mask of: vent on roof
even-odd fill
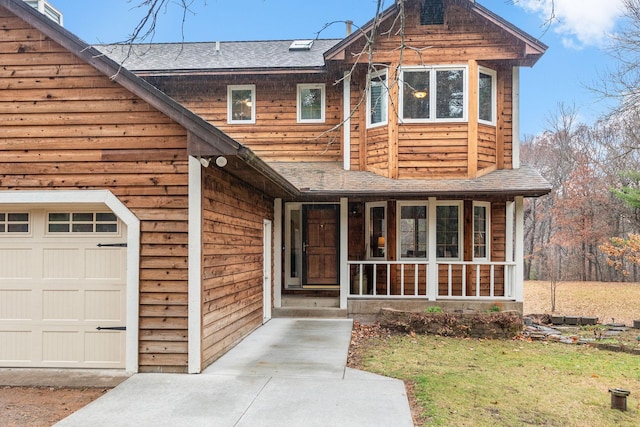
[[[291,51],[306,51],[310,50],[313,44],[314,40],[294,40],[289,47],[290,52]]]
[[[424,0],[421,6],[420,15],[420,21],[421,25],[440,25],[444,24],[444,13],[445,9],[444,7],[443,0]]]
[[[48,1],[44,0],[24,0],[28,5],[36,9],[49,18],[55,22],[62,26],[63,24],[63,17],[62,13],[52,6]]]

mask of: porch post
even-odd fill
[[[434,197],[430,197],[428,204],[428,260],[427,283],[427,295],[429,300],[437,300],[438,290],[438,269],[436,261],[437,261],[437,245],[436,232],[437,234],[436,203],[437,199]]]
[[[282,232],[283,228],[282,219],[282,207],[283,203],[281,198],[276,198],[274,201],[274,253],[273,257],[274,267],[273,275],[274,297],[274,308],[281,308],[282,278]]]
[[[515,246],[515,261],[516,265],[515,270],[514,297],[517,302],[523,302],[524,296],[524,205],[522,195],[515,198]]]
[[[351,71],[345,71],[343,81],[343,159],[343,166],[344,170],[350,170],[351,168],[350,158],[351,144],[351,115],[352,115],[350,98],[351,96]]]
[[[340,264],[340,309],[347,309],[347,305],[349,289],[348,246],[348,198],[340,198]]]

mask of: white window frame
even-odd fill
[[[365,259],[370,260],[386,260],[387,256],[388,234],[387,230],[388,212],[387,203],[383,201],[384,202],[377,202],[365,203],[365,252],[366,250]],[[371,256],[370,237],[371,208],[380,208],[381,206],[384,210],[383,235],[385,244],[383,250],[384,256]]]
[[[227,86],[227,119],[228,124],[256,124],[256,87],[253,83],[249,85],[231,85]],[[241,90],[251,90],[251,120],[241,120],[233,119],[232,106],[232,97],[233,91],[237,91]]]
[[[367,112],[367,128],[373,128],[388,125],[388,104],[389,100],[388,85],[388,70],[386,69],[370,74],[368,79],[367,102],[366,106]],[[371,102],[371,90],[374,85],[381,85],[383,89],[379,101],[383,109],[382,114],[382,119],[380,122],[372,123],[371,118],[372,107]],[[385,79],[380,79],[383,75]]]
[[[297,123],[324,123],[326,119],[325,120],[326,102],[326,84],[297,84],[297,99],[296,103],[297,107]],[[321,117],[318,119],[306,119],[302,118],[302,91],[305,89],[321,89]]]
[[[397,250],[397,260],[404,260],[423,261],[428,260],[429,248],[429,210],[427,201],[398,201],[396,207],[396,216],[397,220],[396,222]],[[426,211],[426,249],[424,257],[406,257],[402,256],[402,232],[401,227],[402,223],[401,212],[403,206],[418,207],[424,207]]]
[[[458,238],[457,236],[458,244],[458,256],[456,257],[437,256],[437,261],[460,261],[463,259],[464,243],[463,225],[464,209],[463,201],[437,201],[436,204],[436,216],[435,220],[437,225],[438,218],[437,215],[437,207],[444,206],[458,206]],[[437,252],[437,233],[436,235],[436,254]]]
[[[468,86],[469,74],[468,65],[460,64],[454,64],[450,65],[439,65],[415,67],[402,67],[400,75],[399,104],[399,121],[402,123],[429,123],[454,122],[459,123],[468,122],[468,115],[469,95]],[[437,118],[437,73],[440,71],[455,71],[460,70],[464,71],[463,84],[463,113],[461,118]],[[428,118],[404,118],[404,72],[425,72],[429,71],[429,81],[430,93],[426,95],[429,97],[430,110]]]
[[[0,224],[4,225],[3,230],[0,230],[0,238],[4,237],[27,236],[31,236],[32,232],[32,213],[28,211],[22,211],[24,210],[16,211],[8,210],[4,210],[0,212],[0,214],[4,214],[4,219],[0,220]],[[27,214],[27,221],[9,221],[9,214]],[[16,224],[27,225],[27,231],[9,231],[9,226],[12,224]]]
[[[474,201],[473,204],[472,223],[473,221],[473,248],[472,253],[474,261],[490,261],[491,257],[491,202],[480,202]],[[486,224],[485,235],[486,257],[475,257],[475,238],[476,234],[475,219],[475,207],[482,207],[486,209]]]
[[[299,288],[302,284],[302,258],[303,254],[302,249],[302,221],[300,225],[300,234],[292,237],[296,239],[296,244],[299,250],[297,255],[297,264],[296,268],[299,268],[299,273],[297,278],[290,275],[292,267],[291,262],[293,248],[292,248],[290,243],[292,236],[291,222],[292,212],[296,211],[299,212],[301,222],[302,220],[302,203],[287,203],[285,206],[285,220],[284,224],[285,228],[285,281],[285,288]]]
[[[478,87],[478,122],[486,125],[495,126],[497,122],[497,72],[491,69],[483,67],[479,67],[478,78],[478,85],[480,84],[480,75],[481,73],[492,77],[492,91],[491,95],[492,99],[491,106],[492,109],[491,114],[492,120],[490,121],[480,119],[480,88]]]

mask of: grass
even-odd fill
[[[414,398],[416,406],[417,425],[470,426],[600,426],[637,426],[640,419],[637,395],[640,391],[640,357],[627,354],[602,351],[583,346],[571,346],[562,344],[520,341],[474,340],[405,335],[369,341],[361,361],[363,369],[383,375],[399,378],[414,384]],[[627,402],[628,412],[610,409],[609,388],[622,388],[633,391]]]
[[[372,372],[404,380],[411,391],[412,408],[417,426],[560,426],[564,427],[635,426],[640,425],[640,356],[595,349],[591,347],[521,340],[480,340],[445,338],[434,336],[392,335],[370,338],[358,348],[357,367]],[[565,315],[598,316],[607,323],[612,316],[626,324],[640,317],[637,303],[640,299],[640,286],[633,284],[611,287],[607,284],[574,284],[559,288],[558,302]],[[544,313],[546,284],[528,282],[525,288],[525,313]],[[626,412],[611,409],[610,387],[630,390]],[[532,290],[538,291],[539,297],[532,296]]]

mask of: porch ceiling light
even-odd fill
[[[426,98],[427,94],[427,92],[425,91],[419,91],[421,90],[413,92],[413,96],[417,99],[422,99]]]

